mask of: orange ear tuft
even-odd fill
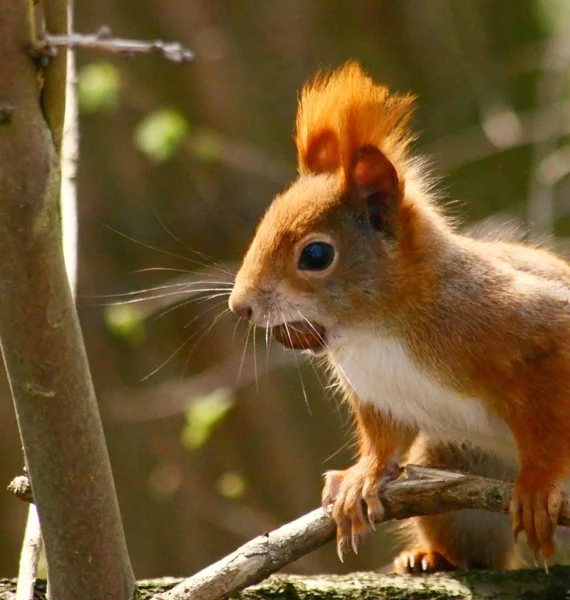
[[[309,171],[314,173],[329,172],[335,172],[340,166],[340,158],[338,141],[333,131],[326,129],[311,138],[308,144],[305,156],[304,161]]]
[[[399,184],[397,172],[392,164],[380,150],[373,146],[364,146],[355,155],[351,178],[353,184],[361,194],[381,193],[388,197],[393,198],[397,196]]]
[[[390,95],[387,88],[376,84],[355,62],[350,62],[331,74],[319,74],[302,89],[296,123],[296,143],[301,174],[340,171],[347,185],[349,185],[355,158],[362,148],[369,146],[378,148],[393,165],[402,179],[405,168],[407,149],[413,137],[407,127],[412,110],[413,96]]]
[[[395,168],[382,152],[375,146],[368,145],[361,148],[356,154],[348,185],[349,197],[358,204],[365,203],[372,226],[378,230],[391,235],[394,233],[394,218],[400,187],[398,175]]]

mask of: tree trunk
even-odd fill
[[[41,103],[41,80],[27,49],[34,40],[34,6],[32,0],[0,0],[0,340],[15,407],[27,465],[39,514],[46,552],[51,594],[53,600],[126,600],[132,598],[134,581],[125,543],[105,441],[78,321],[65,270],[62,248],[59,206],[60,180],[58,154],[61,137],[64,91],[47,87]],[[65,0],[47,0],[46,16],[65,13]],[[65,78],[58,72],[58,85],[65,86]]]

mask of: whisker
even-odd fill
[[[190,350],[186,360],[183,372],[183,375],[185,375],[191,358],[194,352],[198,345],[211,331],[216,324],[223,318],[228,315],[231,311],[227,308],[222,311],[215,317],[213,319],[210,325],[204,327],[193,335],[192,335],[190,339],[193,339],[197,334],[201,333],[196,341]],[[219,303],[215,306],[219,306],[223,303]]]
[[[151,209],[156,218],[166,233],[175,241],[185,250],[194,254],[209,262],[208,266],[217,268],[219,270],[233,276],[233,274],[226,270],[221,267],[221,265],[211,258],[203,253],[193,249],[189,247],[181,240],[168,228],[155,209],[151,204]]]
[[[316,329],[313,325],[301,312],[298,308],[289,302],[290,305],[302,318],[311,328],[317,336],[327,351],[331,351],[328,345],[320,333]],[[352,389],[355,391],[354,386],[346,374],[341,364],[337,361],[336,365]]]
[[[183,275],[202,275],[212,268],[209,266],[203,269],[199,270],[192,270],[176,268],[168,267],[158,267],[149,267],[137,269],[130,271],[131,273],[136,274],[151,272],[168,272],[175,273]],[[231,273],[232,281],[219,281],[219,283],[233,285],[233,281],[234,275]]]
[[[247,347],[249,339],[252,329],[252,324],[250,321],[249,324],[246,336],[244,347],[241,358],[240,365],[236,381],[236,387],[238,386],[242,371],[245,359]]]
[[[309,404],[305,386],[300,367],[299,361],[296,352],[293,350],[295,360],[300,380],[302,391],[307,408],[310,416],[312,416],[312,412]],[[292,347],[293,343],[288,325],[281,310],[280,310],[281,315],[281,319],[285,327],[285,330],[289,339]]]
[[[272,329],[270,332],[269,321],[270,323],[269,316],[268,314],[266,318],[265,336],[266,354],[265,352],[266,365],[266,369],[268,368],[269,362],[269,355],[270,339],[272,331]]]
[[[132,298],[125,300],[119,300],[115,302],[110,302],[90,304],[87,306],[92,307],[100,307],[117,306],[133,304],[175,296],[179,296],[186,291],[177,291],[175,292],[169,292],[157,295],[147,296],[140,298]],[[224,290],[222,291],[216,288],[203,288],[205,289],[191,290],[186,290],[187,293],[197,294],[207,292],[219,292],[219,295],[229,295],[230,292]],[[190,299],[194,300],[195,298]]]
[[[161,318],[167,314],[182,307],[187,306],[193,303],[198,302],[211,300],[220,297],[229,296],[229,292],[224,291],[208,295],[209,296],[200,296],[187,299],[176,303],[172,306],[169,306],[157,314],[152,317],[154,321]],[[216,304],[218,307],[221,303]]]
[[[233,276],[230,272],[218,266],[199,261],[180,254],[168,251],[140,241],[114,228],[105,222],[101,222],[102,225],[119,236],[143,247],[157,252],[164,255],[186,261],[193,264],[196,264],[209,269],[213,268],[220,271],[225,274]]]
[[[232,345],[235,345],[235,337],[239,324],[240,326],[241,320],[242,319],[237,319],[235,323],[232,335]]]
[[[154,375],[162,368],[165,366],[187,346],[194,338],[195,333],[186,340],[171,354],[161,363],[141,380],[141,382],[144,382]],[[201,313],[199,316],[200,317],[217,307],[216,306],[210,307]]]
[[[323,345],[323,347],[329,350],[329,348],[325,340],[322,335],[314,326],[303,314],[297,307],[290,302],[291,301],[286,300],[290,307],[294,309],[309,326],[313,331],[319,340]]]
[[[91,298],[98,299],[113,298],[130,297],[162,290],[167,290],[175,288],[183,288],[175,293],[182,293],[187,289],[193,291],[191,286],[198,285],[214,285],[222,283],[220,282],[203,280],[205,281],[189,282],[178,282],[151,287],[127,292],[122,292],[111,294],[89,295],[82,295],[81,298]],[[232,289],[228,287],[221,287],[219,290]]]
[[[311,328],[314,332],[327,351],[330,351],[330,348],[321,334],[296,306],[294,306],[291,302],[287,301],[288,303]],[[330,386],[323,385],[322,375],[319,369],[314,365],[314,360],[309,360],[311,366],[319,382],[321,388],[325,390],[328,396],[330,396],[333,400],[337,397],[330,392]],[[350,381],[346,376],[342,368],[339,364],[338,367],[345,377],[350,386],[354,389],[354,387]]]
[[[325,340],[321,334],[317,330],[314,326],[304,315],[298,308],[291,303],[292,302],[287,301],[288,303],[310,327],[314,332],[317,336],[319,340],[323,345],[323,346],[328,352],[330,349]],[[323,384],[319,370],[316,367],[313,360],[309,360],[310,363],[319,381],[319,384],[326,389],[326,386],[323,386]]]
[[[206,314],[212,310],[219,307],[225,303],[226,302],[220,302],[216,303],[208,309],[197,315],[192,318],[191,320],[184,324],[183,329],[186,329],[192,325],[195,321],[199,319],[205,314]]]
[[[256,339],[256,327],[257,326],[253,325],[253,334],[252,338],[253,344],[253,354],[254,372],[254,376],[256,388],[256,393],[259,394],[259,384],[258,371],[257,362]]]

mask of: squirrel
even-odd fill
[[[290,187],[274,199],[261,221],[236,277],[228,305],[236,315],[272,332],[281,345],[321,356],[332,372],[354,419],[358,452],[356,463],[345,470],[326,472],[322,502],[336,524],[339,557],[351,547],[356,550],[383,512],[378,493],[394,473],[393,465],[404,460],[510,479],[515,482],[509,516],[467,511],[410,519],[411,546],[394,561],[400,572],[432,571],[460,568],[508,569],[517,565],[515,538],[524,530],[529,550],[547,564],[555,549],[554,535],[562,502],[562,487],[570,471],[570,266],[550,251],[526,244],[472,238],[460,233],[442,211],[426,161],[411,155],[414,135],[409,127],[415,96],[392,94],[363,71],[358,63],[350,62],[330,73],[319,73],[301,89],[295,137],[300,173]]]

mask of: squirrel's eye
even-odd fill
[[[335,250],[330,244],[323,242],[314,242],[309,244],[303,249],[299,258],[298,267],[299,270],[319,271],[324,270],[332,264],[334,257]]]

